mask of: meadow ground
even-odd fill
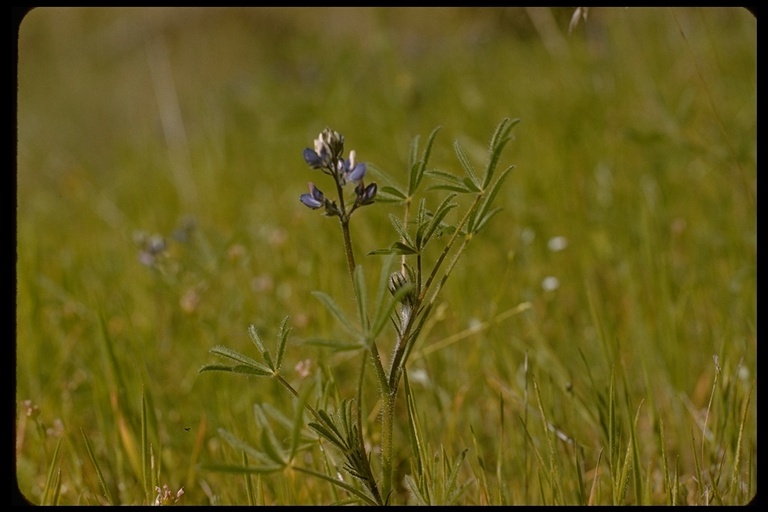
[[[452,476],[435,471],[433,500],[468,504],[744,504],[756,494],[756,18],[743,8],[593,8],[568,31],[574,9],[37,8],[23,18],[18,37],[15,477],[20,496],[33,503],[142,504],[156,499],[155,485],[185,490],[179,504],[325,504],[349,497],[325,481],[289,469],[261,476],[211,471],[213,464],[241,464],[244,455],[219,429],[259,448],[262,439],[254,405],[292,415],[292,400],[272,381],[197,371],[215,358],[207,350],[219,344],[253,355],[247,327],[252,323],[272,344],[283,316],[292,316],[284,366],[287,380],[298,383],[305,372],[333,377],[341,396],[354,393],[357,357],[302,342],[346,335],[311,291],[322,290],[351,312],[338,224],[304,207],[297,199],[317,177],[301,157],[326,125],[339,131],[376,178],[377,169],[404,181],[411,140],[440,126],[430,166],[459,173],[453,142],[458,139],[470,160],[481,166],[492,131],[503,117],[521,119],[502,155],[502,166],[516,165],[496,201],[502,209],[470,246],[452,276],[407,367],[426,449],[441,464],[458,460],[456,495],[437,492]],[[351,232],[367,276],[375,280],[382,258],[363,255],[397,238],[388,218],[394,206],[374,203],[357,216]],[[416,503],[404,479],[414,471],[405,403],[400,403],[395,424],[395,488],[390,503]],[[372,395],[366,443],[375,452],[377,444],[377,412]]]

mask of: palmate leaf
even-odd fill
[[[270,421],[274,421],[284,427],[290,429],[293,423],[292,419],[288,417],[275,407],[266,402],[254,404],[253,409],[254,415],[256,422],[259,426],[264,426]]]
[[[494,202],[502,184],[514,168],[514,166],[508,166],[500,175],[489,191],[482,204],[469,221],[467,227],[467,231],[471,233],[477,233],[499,209],[492,210],[493,201]]]
[[[294,420],[291,431],[289,454],[289,460],[292,460],[300,448],[299,443],[301,439],[302,428],[305,424],[304,419],[304,410],[313,389],[312,382],[314,381],[310,381],[310,384],[304,387],[304,388],[299,396],[298,401],[295,405]]]
[[[403,243],[409,246],[413,246],[415,245],[408,232],[406,228],[398,218],[395,215],[391,214],[389,216],[390,221],[394,227],[398,235],[403,241]]]
[[[213,371],[230,372],[246,375],[250,375],[262,377],[266,377],[274,375],[269,369],[260,369],[245,365],[241,365],[229,366],[221,364],[208,364],[202,366],[197,373],[201,373]]]
[[[405,244],[401,242],[395,242],[388,248],[379,249],[369,252],[368,255],[391,255],[389,254],[408,255],[416,254],[418,253],[417,249],[411,246]]]
[[[256,460],[256,465],[252,466],[243,465],[221,464],[201,464],[201,468],[208,471],[238,474],[265,474],[279,472],[286,468],[287,464],[281,460],[277,461],[275,459],[281,459],[281,454],[282,450],[277,443],[274,437],[270,438],[269,434],[265,434],[268,430],[262,430],[262,441],[265,447],[265,452],[257,450],[224,429],[219,429],[219,434],[229,445]],[[292,449],[291,453],[304,448],[297,448],[296,450]]]
[[[261,444],[266,455],[274,462],[279,465],[287,465],[286,456],[278,442],[271,428],[262,428],[261,435]]]
[[[406,200],[407,196],[403,192],[396,188],[391,186],[384,186],[379,189],[376,198],[376,202],[402,202]]]
[[[415,193],[423,178],[431,153],[435,137],[441,128],[439,125],[429,134],[422,158],[417,161],[418,147],[418,135],[414,140],[411,147],[411,152],[409,164],[409,179],[408,196],[412,197]]]
[[[270,461],[271,459],[263,452],[254,448],[225,429],[219,427],[218,432],[219,436],[233,448],[239,451],[245,452],[250,457],[258,461],[259,465],[266,466],[275,466]]]
[[[353,335],[356,339],[360,339],[362,335],[357,327],[348,319],[346,315],[329,295],[319,291],[310,292],[323,303],[323,304],[329,311],[349,333]]]
[[[217,345],[208,350],[211,353],[247,365],[256,367],[265,366],[251,358],[229,348],[221,345]]]
[[[249,334],[252,340],[261,354],[268,367],[274,371],[275,370],[275,366],[272,361],[270,354],[263,341],[261,337],[253,324],[250,324],[248,330]]]
[[[428,190],[446,190],[462,194],[476,192],[480,190],[469,178],[461,178],[444,171],[435,170],[431,170],[426,173],[434,179],[443,182],[429,187]]]
[[[318,423],[314,422],[309,422],[308,426],[322,437],[336,446],[339,450],[344,450],[344,446],[342,441],[334,435],[334,433],[329,429]]]
[[[490,144],[490,156],[485,170],[482,187],[484,190],[491,182],[503,148],[510,139],[509,134],[511,130],[520,120],[516,119],[511,120],[506,118],[501,121],[493,135]]]
[[[370,505],[382,505],[360,490],[352,486],[337,478],[317,472],[308,468],[304,468],[299,466],[294,466],[293,469],[321,479],[345,490],[362,501],[364,503]]]
[[[313,346],[324,347],[329,348],[336,352],[339,352],[357,350],[363,348],[362,343],[352,342],[342,342],[337,340],[333,340],[325,338],[310,338],[303,341],[302,344]]]
[[[376,198],[376,202],[384,202],[393,203],[402,202],[407,199],[406,193],[403,190],[389,174],[377,166],[368,162],[367,167],[370,174],[375,177],[382,186],[379,187]]]
[[[429,223],[420,223],[416,237],[418,250],[423,250],[441,224],[442,221],[449,211],[458,205],[455,203],[451,203],[451,201],[457,194],[448,194],[435,211]]]
[[[444,181],[457,186],[463,186],[464,184],[463,179],[454,175],[444,171],[435,170],[431,170],[426,172],[429,176],[437,180]]]
[[[475,189],[479,190],[480,181],[474,168],[467,157],[463,149],[457,139],[454,143],[454,149],[457,157],[464,170],[465,170],[472,185]],[[469,186],[469,183],[464,182]]]
[[[211,348],[208,352],[232,360],[241,364],[234,367],[229,371],[236,371],[239,373],[247,373],[255,375],[271,375],[274,373],[272,369],[253,359],[229,348],[224,346],[219,345]],[[253,371],[246,371],[245,368],[248,368]]]
[[[463,185],[434,185],[429,187],[428,186],[428,190],[443,190],[460,194],[465,194],[473,192],[472,190]]]
[[[284,353],[288,335],[291,329],[287,325],[290,316],[286,316],[281,323],[279,328],[277,350],[276,356],[277,358],[275,370],[277,371],[280,369]]]

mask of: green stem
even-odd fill
[[[403,225],[407,230],[411,201],[410,196],[405,202]],[[406,256],[404,253],[401,257],[401,272],[403,276],[407,276],[406,263]],[[405,243],[407,241],[401,236],[401,242]]]
[[[296,389],[291,386],[279,373],[274,373],[273,377],[291,393],[295,398],[299,399],[299,394]],[[323,423],[323,419],[312,406],[305,402],[305,407],[313,416],[317,420],[321,423]]]
[[[356,266],[349,227],[349,215],[345,210],[342,191],[337,182],[341,214],[340,221],[343,237],[344,246],[350,278],[354,285],[354,274]],[[388,380],[375,341],[372,340],[368,350],[381,388],[382,400],[386,403],[386,397],[389,393]],[[358,448],[361,454],[365,454],[364,440],[362,426],[362,387],[364,375],[365,364],[362,365],[360,373],[357,395],[357,419],[359,444]],[[374,478],[370,471],[370,465],[366,464],[368,485],[377,502],[381,505],[381,498]],[[389,469],[384,472],[385,492],[383,496],[387,496],[388,490],[391,485],[391,431],[389,435],[390,442],[381,444],[389,447]],[[359,301],[363,298],[355,297]],[[382,467],[387,466],[383,462]]]
[[[444,261],[453,245],[459,236],[461,231],[468,221],[471,216],[479,206],[483,196],[483,193],[478,193],[476,196],[474,201],[457,226],[451,238],[444,248],[433,268],[424,286],[419,295],[419,299],[423,299],[430,287],[440,267]]]
[[[433,304],[455,266],[466,248],[469,242],[472,238],[472,234],[469,234],[463,239],[461,244],[455,253],[445,272],[432,295],[428,303],[429,304]]]
[[[423,300],[437,273],[458,238],[460,232],[479,205],[483,194],[478,194],[473,203],[457,226],[456,230],[441,254],[413,306],[413,312],[403,329],[394,351],[393,355],[388,384],[388,391],[384,396],[382,416],[382,490],[384,498],[387,499],[392,488],[393,467],[392,462],[392,445],[396,399],[401,375],[406,362],[406,354],[410,353],[414,340],[410,339],[412,330],[416,324]],[[431,297],[428,304],[432,304],[445,283],[472,236],[468,234],[463,240],[461,245],[450,262],[449,266]],[[416,264],[420,266],[418,259]]]
[[[343,236],[346,256],[350,278],[354,284],[354,279],[355,261],[354,254],[352,248],[348,219],[341,219],[341,225]]]
[[[389,390],[384,399],[382,414],[382,431],[381,435],[382,463],[382,483],[381,487],[384,500],[388,502],[392,487],[393,465],[392,458],[393,434],[395,407],[397,391],[397,386]]]
[[[349,218],[341,218],[341,225],[343,236],[345,250],[350,278],[354,284],[354,278],[355,262],[348,221],[349,223]],[[377,377],[382,388],[382,394],[387,388],[387,379],[375,341],[371,341],[371,345],[369,349]],[[343,208],[343,202],[340,194],[340,202]],[[357,300],[361,300],[358,296]]]

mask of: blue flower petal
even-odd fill
[[[300,201],[306,206],[312,209],[317,209],[323,206],[324,202],[319,201],[314,198],[308,193],[305,193],[300,195]]]
[[[365,163],[359,163],[354,166],[354,168],[349,171],[346,177],[347,180],[353,182],[357,182],[361,181],[364,177],[367,169]]]
[[[323,165],[323,161],[321,157],[313,150],[309,148],[305,148],[303,152],[303,157],[309,166],[313,168],[321,168]]]

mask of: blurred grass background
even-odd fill
[[[323,182],[303,163],[301,152],[326,125],[341,132],[362,161],[404,177],[410,140],[441,125],[432,165],[458,173],[450,143],[457,138],[479,165],[493,129],[502,117],[521,117],[501,165],[517,165],[498,202],[504,209],[472,246],[446,288],[444,308],[423,346],[444,346],[410,363],[430,445],[453,456],[470,447],[465,477],[473,481],[462,503],[532,504],[557,502],[557,494],[532,453],[548,450],[530,385],[535,376],[548,421],[580,446],[577,468],[571,443],[557,441],[563,503],[578,503],[595,479],[604,490],[597,502],[611,503],[607,461],[603,414],[615,376],[626,430],[636,414],[645,494],[625,496],[626,503],[666,503],[672,493],[663,483],[666,464],[678,470],[681,503],[743,503],[755,492],[756,400],[749,395],[756,376],[756,18],[743,8],[594,8],[568,33],[573,8],[37,8],[24,17],[18,36],[16,474],[18,489],[30,502],[41,503],[56,441],[60,438],[61,504],[105,503],[80,431],[87,434],[116,503],[143,502],[136,462],[142,392],[149,400],[162,484],[186,490],[181,503],[246,503],[244,479],[198,470],[197,463],[240,460],[215,432],[221,427],[255,443],[253,403],[270,402],[291,411],[285,396],[272,384],[219,375],[196,375],[213,345],[224,344],[248,354],[250,322],[272,340],[283,315],[293,316],[287,368],[307,358],[317,367],[331,365],[339,382],[354,375],[346,360],[294,342],[341,332],[309,292],[320,289],[341,299],[347,291],[337,224],[306,209],[297,201],[309,180]],[[292,474],[259,480],[264,503],[326,503],[331,501],[328,487]],[[385,214],[396,210],[381,204],[356,217],[351,234],[360,253],[389,245],[395,236]],[[169,253],[160,270],[140,264],[134,235],[141,231],[169,238]],[[451,335],[483,322],[491,324],[451,343]],[[372,276],[378,272],[378,258],[360,258]],[[526,301],[532,306],[517,315],[502,315]],[[493,493],[484,492],[481,475],[488,476]]]

